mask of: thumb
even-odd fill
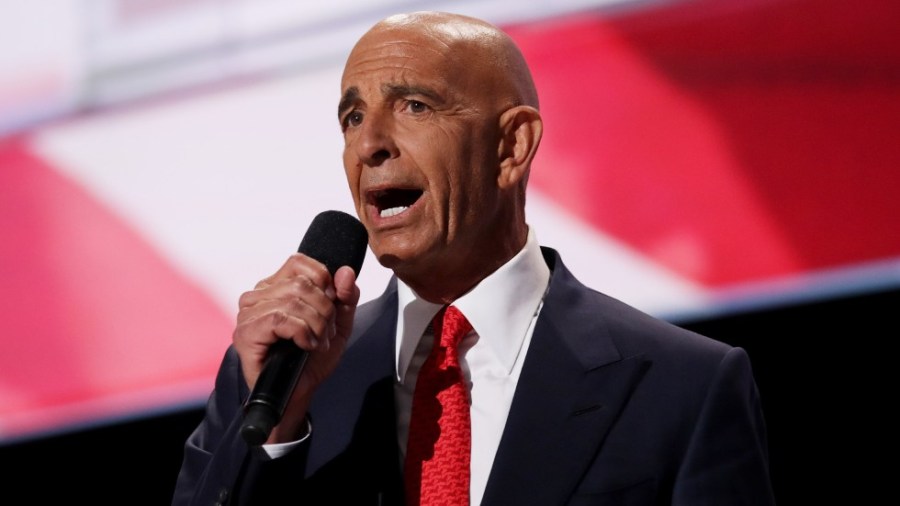
[[[335,273],[334,278],[334,282],[336,294],[336,304],[355,307],[358,303],[360,295],[360,290],[356,283],[357,278],[355,273],[351,267],[347,266],[341,266]]]

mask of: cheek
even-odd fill
[[[354,163],[351,158],[347,157],[346,151],[343,160],[344,164],[345,176],[352,196],[355,203],[359,204],[359,189],[360,173],[359,166]]]
[[[417,152],[424,169],[432,172],[431,176],[439,180],[445,180],[456,181],[465,176],[470,172],[469,164],[472,146],[470,141],[463,133],[450,128],[432,128],[415,138],[416,144],[418,148]]]

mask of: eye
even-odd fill
[[[341,129],[345,130],[351,127],[359,126],[360,123],[362,123],[363,113],[359,111],[354,109],[346,114],[341,120]]]
[[[416,114],[423,113],[429,110],[429,107],[423,102],[415,100],[410,100],[407,104],[409,111]]]
[[[342,123],[344,129],[357,126],[362,122],[363,118],[363,114],[357,110],[353,110],[344,116]]]

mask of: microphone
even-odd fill
[[[281,339],[270,347],[262,371],[244,407],[244,415],[241,433],[248,445],[257,446],[263,444],[268,438],[274,426],[278,424],[306,363],[308,353],[290,340]],[[368,240],[366,229],[356,218],[344,212],[332,210],[322,212],[314,218],[309,228],[301,241],[298,251],[324,264],[332,276],[340,266],[349,265],[358,276],[364,259]]]

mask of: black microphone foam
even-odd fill
[[[263,444],[268,438],[274,426],[278,424],[304,367],[308,353],[290,340],[281,339],[270,347],[264,366],[253,390],[244,406],[244,416],[241,433],[247,443],[254,446]],[[364,260],[368,239],[366,229],[356,218],[344,212],[331,210],[322,212],[314,218],[309,228],[301,241],[298,251],[324,264],[332,276],[342,265],[349,265],[358,276]]]

